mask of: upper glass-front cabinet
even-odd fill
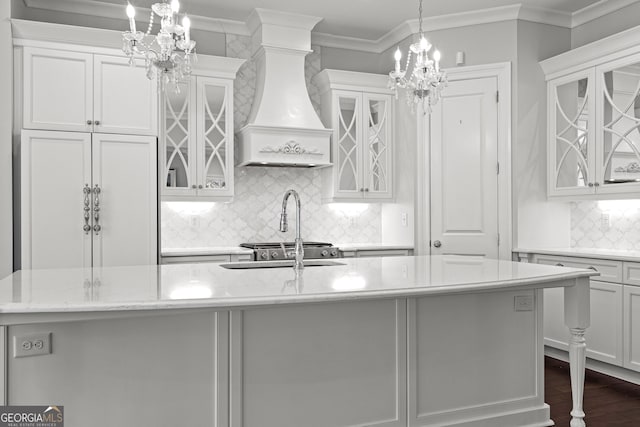
[[[555,197],[579,198],[596,196],[615,197],[636,197],[640,188],[640,53],[636,53],[552,78],[548,82],[548,127],[548,196]],[[544,60],[543,68],[554,68],[554,76],[561,74],[560,69],[572,66],[566,58]]]
[[[624,60],[604,66],[598,69],[601,110],[601,114],[598,121],[601,127],[600,132],[600,137],[602,141],[597,154],[600,174],[598,180],[606,187],[618,187],[631,184],[635,187],[640,179],[640,58],[635,58],[639,62]]]
[[[177,88],[169,87],[163,92],[163,147],[162,154],[164,155],[163,200],[229,199],[233,194],[233,88],[231,80],[202,76],[194,76],[188,84],[181,84]]]
[[[595,174],[592,150],[593,133],[591,124],[594,120],[593,95],[594,78],[592,72],[585,72],[555,81],[549,86],[550,111],[549,120],[550,126],[549,175],[550,191],[556,195],[567,194],[588,194],[595,185]]]
[[[364,73],[325,69],[314,78],[320,89],[322,100],[322,116],[325,126],[333,128],[332,147],[332,167],[323,170],[323,202],[368,202],[393,200],[393,132],[394,124],[392,92],[387,88],[388,76]]]

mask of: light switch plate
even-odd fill
[[[53,335],[49,332],[44,333],[23,335],[13,335],[14,351],[14,358],[33,356],[51,354],[51,336]]]

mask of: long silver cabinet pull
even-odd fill
[[[100,202],[99,197],[101,190],[97,183],[93,189],[94,197],[93,209],[94,217],[94,223],[93,230],[96,236],[101,231],[101,227],[99,223]]]
[[[85,187],[83,188],[84,198],[84,221],[85,223],[83,227],[83,231],[88,235],[91,230],[91,226],[89,225],[90,219],[90,213],[91,209],[90,204],[91,203],[90,198],[91,189],[89,184],[85,184]]]

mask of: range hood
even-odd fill
[[[247,24],[252,34],[253,48],[253,57],[257,65],[256,93],[248,122],[238,133],[237,165],[242,166],[276,166],[319,167],[330,166],[330,139],[332,131],[324,127],[309,98],[305,81],[305,56],[311,52],[311,30],[322,18],[262,9],[255,9],[247,20]]]

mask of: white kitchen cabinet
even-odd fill
[[[332,146],[332,167],[323,170],[323,201],[328,202],[335,201],[354,202],[393,201],[393,149],[394,119],[393,96],[387,86],[388,76],[325,69],[315,77],[322,95],[322,118],[325,125],[333,129]]]
[[[78,51],[49,49],[27,46],[23,49],[23,128],[32,129],[130,134],[137,135],[157,135],[157,82],[147,78],[143,60],[138,58],[132,68],[127,57],[122,56],[101,55]]]
[[[625,285],[624,290],[624,356],[624,367],[635,371],[640,372],[640,287],[637,286]]]
[[[23,130],[21,148],[21,257],[22,269],[116,266],[126,265],[155,264],[157,260],[157,185],[156,138],[147,136],[50,131]]]
[[[232,198],[234,185],[233,81],[236,71],[244,61],[232,58],[216,58],[216,68],[208,71],[210,75],[194,75],[188,82],[178,85],[177,89],[168,86],[162,95],[160,164],[162,165],[161,178],[162,200],[167,201],[174,200],[210,200],[227,201]]]
[[[637,101],[640,91],[640,48],[636,42],[638,33],[628,32],[605,43],[598,42],[541,62],[548,81],[548,197],[571,199],[606,197],[636,197],[640,187],[640,105]]]

